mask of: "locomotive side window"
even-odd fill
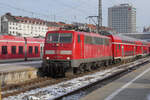
[[[105,45],[109,45],[109,40],[107,39],[105,39]]]
[[[7,46],[2,46],[2,54],[6,55],[8,53],[7,50]]]
[[[12,46],[11,48],[11,52],[12,54],[16,54],[16,46]]]
[[[94,37],[95,44],[100,45],[104,44],[103,43],[102,38],[96,37]]]
[[[85,43],[88,44],[93,44],[92,39],[93,38],[89,36],[85,36]]]
[[[19,46],[19,54],[23,54],[23,46]]]
[[[80,39],[80,35],[78,35],[78,42],[79,44],[81,40]]]
[[[35,46],[35,54],[38,54],[38,46]]]
[[[32,54],[33,50],[33,47],[31,46],[29,46],[29,54]]]
[[[63,34],[60,34],[60,37],[59,42],[62,43],[71,43],[72,41],[72,34],[65,33],[61,33]]]

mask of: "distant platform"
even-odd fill
[[[25,81],[36,78],[37,77],[37,73],[38,69],[41,65],[41,62],[43,61],[26,61],[26,62],[10,63],[0,64],[0,77],[2,85],[11,84],[17,83]]]
[[[119,79],[118,79],[107,85],[103,87],[96,90],[82,98],[79,100],[150,100],[150,64],[147,64],[132,72],[127,74]]]

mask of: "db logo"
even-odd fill
[[[56,54],[60,54],[60,51],[58,50],[55,51]]]

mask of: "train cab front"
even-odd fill
[[[65,76],[65,71],[66,73],[67,69],[69,69],[71,65],[71,61],[73,56],[73,35],[72,31],[50,31],[52,32],[48,32],[46,36],[44,49],[44,53],[42,66],[44,70],[44,72],[45,72],[49,75],[54,77],[57,76]]]

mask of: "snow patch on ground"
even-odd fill
[[[7,98],[2,99],[5,100],[51,100],[56,98],[62,95],[66,94],[70,92],[78,89],[82,87],[86,86],[95,82],[108,76],[109,75],[111,75],[111,72],[118,70],[115,68],[111,68],[113,69],[110,69],[99,72],[89,75],[88,75],[81,77],[70,80],[65,82],[61,82],[61,83],[49,86],[42,88],[40,88],[33,90],[23,93],[20,94],[16,96],[11,96]]]

